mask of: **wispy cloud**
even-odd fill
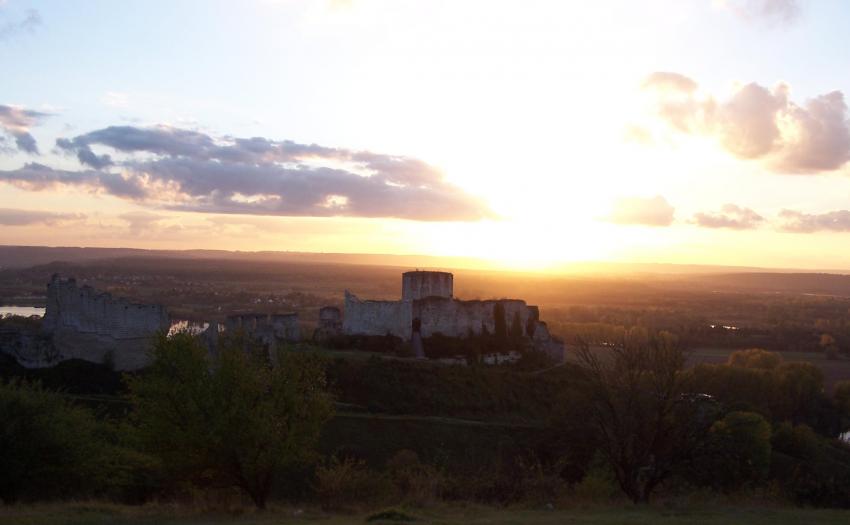
[[[17,148],[21,151],[32,154],[38,154],[38,148],[35,138],[29,132],[30,128],[38,124],[42,120],[51,114],[15,106],[4,105],[0,104],[0,130],[14,138]]]
[[[659,195],[652,197],[625,197],[617,200],[611,213],[603,219],[616,224],[631,225],[668,226],[673,223],[675,210],[664,197]]]
[[[29,9],[23,19],[0,22],[0,41],[6,40],[20,33],[33,32],[36,28],[42,24],[42,19],[39,11],[33,9]],[[0,9],[4,5],[0,3]]]
[[[796,21],[800,16],[802,12],[799,0],[715,0],[715,4],[734,13],[746,21],[759,22],[769,25],[787,25]]]
[[[719,212],[699,212],[694,215],[692,222],[698,226],[710,228],[722,228],[738,230],[752,229],[757,227],[763,223],[765,219],[760,215],[751,209],[738,206],[732,203],[723,205]]]
[[[842,232],[850,232],[850,210],[839,210],[822,213],[809,214],[787,209],[783,209],[779,214],[780,224],[780,229],[787,232],[802,233],[812,233],[821,231]]]
[[[59,213],[40,211],[4,208],[0,208],[0,226],[26,226],[38,224],[46,224],[50,225],[62,222],[73,221],[79,221],[85,219],[85,214],[69,213]]]

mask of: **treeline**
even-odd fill
[[[551,331],[569,342],[579,339],[593,343],[601,343],[617,340],[628,328],[641,327],[652,332],[667,331],[675,333],[693,347],[749,348],[757,347],[775,351],[789,351],[850,353],[850,299],[831,297],[783,296],[772,297],[722,294],[693,297],[684,304],[680,302],[667,303],[660,301],[638,306],[585,305],[546,309],[546,317]]]
[[[683,339],[669,333],[630,329],[602,349],[588,345],[577,347],[578,364],[534,370],[506,367],[449,366],[400,359],[322,359],[312,352],[290,350],[273,355],[244,337],[225,338],[217,352],[211,354],[197,339],[185,334],[157,340],[152,367],[125,377],[103,370],[100,376],[48,370],[26,372],[30,378],[7,379],[0,387],[0,498],[5,503],[72,498],[101,498],[128,503],[156,500],[248,503],[262,508],[271,500],[310,502],[332,509],[455,500],[497,504],[599,500],[627,497],[639,503],[709,490],[723,494],[767,494],[780,501],[811,505],[850,507],[850,448],[837,438],[850,427],[850,382],[838,383],[832,396],[825,394],[821,372],[806,363],[784,362],[775,354],[760,349],[735,352],[728,363],[683,369]]]

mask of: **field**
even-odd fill
[[[568,523],[580,525],[647,524],[683,525],[688,524],[743,524],[760,525],[809,524],[813,525],[843,523],[850,521],[850,511],[805,509],[785,507],[740,506],[671,508],[597,507],[553,510],[501,509],[475,506],[434,508],[396,511],[396,519],[382,519],[379,513],[334,515],[315,510],[292,508],[276,508],[261,514],[253,512],[235,513],[204,513],[164,507],[130,507],[95,503],[91,504],[76,504],[0,507],[0,525],[198,525],[233,524],[241,525],[302,524],[316,524],[337,525],[357,523],[393,523],[442,524],[551,525]]]

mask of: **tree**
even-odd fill
[[[845,418],[850,419],[850,380],[843,380],[835,383],[833,390],[833,398],[837,407]]]
[[[593,349],[585,343],[579,342],[577,353],[587,391],[592,421],[599,437],[601,451],[613,470],[618,483],[625,494],[636,503],[647,503],[654,488],[670,475],[674,466],[689,449],[681,444],[690,440],[693,427],[678,420],[675,407],[688,397],[683,395],[681,371],[684,361],[683,351],[677,337],[664,331],[650,336],[641,329],[630,329],[621,341],[609,347]]]
[[[140,441],[145,450],[160,458],[174,480],[187,480],[200,485],[236,486],[247,493],[259,509],[264,509],[276,470],[311,456],[323,425],[332,414],[332,400],[327,391],[323,364],[314,356],[282,352],[275,367],[271,365],[268,355],[247,338],[239,336],[219,339],[217,356],[211,358],[198,338],[184,333],[168,337],[161,335],[155,343],[151,371],[129,380],[134,420]]]
[[[773,369],[779,366],[782,362],[782,358],[779,354],[758,348],[751,348],[751,349],[735,351],[728,358],[727,364],[731,366],[735,366],[747,368],[768,369]]]
[[[497,344],[500,348],[503,346],[507,339],[507,325],[505,315],[505,310],[504,305],[500,302],[496,302],[493,309],[494,323],[494,333]]]

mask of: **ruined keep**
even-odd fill
[[[350,335],[394,335],[406,341],[414,341],[416,334],[423,339],[438,334],[446,336],[463,338],[472,334],[495,333],[495,312],[497,303],[502,305],[508,326],[516,318],[535,349],[544,352],[558,362],[564,361],[564,344],[550,335],[545,323],[539,320],[539,309],[518,299],[460,300],[453,297],[453,277],[451,273],[422,271],[405,272],[402,277],[402,299],[398,301],[363,300],[346,290],[343,323],[343,333]]]
[[[154,335],[160,331],[168,331],[170,324],[166,308],[160,305],[136,304],[122,298],[114,298],[111,294],[97,291],[89,286],[78,286],[74,278],[63,278],[55,273],[47,287],[47,301],[45,314],[42,323],[42,331],[51,338],[57,361],[66,359],[77,358],[99,363],[111,360],[117,370],[129,370],[144,367],[148,362],[147,351]]]
[[[429,271],[421,271],[418,270],[402,273],[402,301],[410,301],[432,297],[437,297],[452,298],[453,294],[453,274],[447,272]]]

